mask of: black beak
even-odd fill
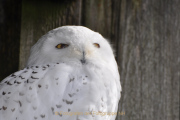
[[[83,50],[83,58],[80,60],[82,64],[85,64],[86,63],[85,56],[85,52]]]

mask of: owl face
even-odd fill
[[[33,46],[31,50],[31,54],[28,61],[28,65],[44,64],[49,63],[55,62],[59,62],[82,64],[82,65],[91,63],[92,64],[108,64],[112,62],[110,61],[114,61],[113,52],[109,44],[100,34],[89,29],[85,27],[79,26],[64,26],[53,30],[49,32],[45,35]]]

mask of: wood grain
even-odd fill
[[[121,81],[123,88],[122,97],[119,106],[119,111],[125,111],[126,115],[124,116],[118,116],[118,120],[179,120],[179,99],[180,91],[179,93],[180,77],[180,60],[179,62],[180,54],[180,47],[178,47],[180,44],[180,14],[175,10],[179,10],[180,6],[180,2],[177,0],[168,1],[166,0],[154,0],[150,1],[146,0],[143,1],[139,0],[122,0],[120,1],[113,1],[116,2],[114,10],[115,10],[114,26],[116,33],[114,38],[116,39],[118,47],[117,48],[118,54],[117,59],[120,66]],[[115,11],[120,8],[120,13]]]
[[[0,67],[1,65],[0,74],[0,81],[10,74],[18,70],[19,60],[19,49],[20,45],[19,44],[20,40],[20,36],[21,14],[21,0],[15,0],[17,1],[11,0],[0,0]]]

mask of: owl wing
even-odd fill
[[[54,114],[55,110],[54,112],[55,107],[60,109],[61,105],[58,104],[60,103],[53,103],[54,100],[58,98],[62,97],[64,91],[56,91],[58,84],[61,89],[65,88],[64,87],[66,82],[62,82],[61,84],[58,83],[59,79],[58,77],[53,76],[53,73],[56,67],[59,63],[55,64],[51,64],[39,66],[32,66],[24,68],[24,69],[14,73],[9,76],[3,80],[0,84],[0,120],[23,120],[44,119],[44,118],[48,119],[48,115]],[[63,66],[64,65],[58,65],[61,66],[64,71],[65,72],[61,72],[60,77],[66,81],[67,73],[68,68]],[[51,103],[56,106],[53,106],[49,103]],[[56,95],[54,94],[58,95],[60,96],[54,96]]]

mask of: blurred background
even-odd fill
[[[179,120],[180,104],[180,24],[180,0],[0,0],[0,67],[0,78],[1,80],[12,73],[24,67],[28,58],[31,46],[43,35],[50,30],[63,25],[82,25],[100,33],[106,38],[110,40],[114,47],[121,77],[121,82],[123,91],[119,105],[119,112],[124,112],[125,114],[117,116],[117,120]]]

